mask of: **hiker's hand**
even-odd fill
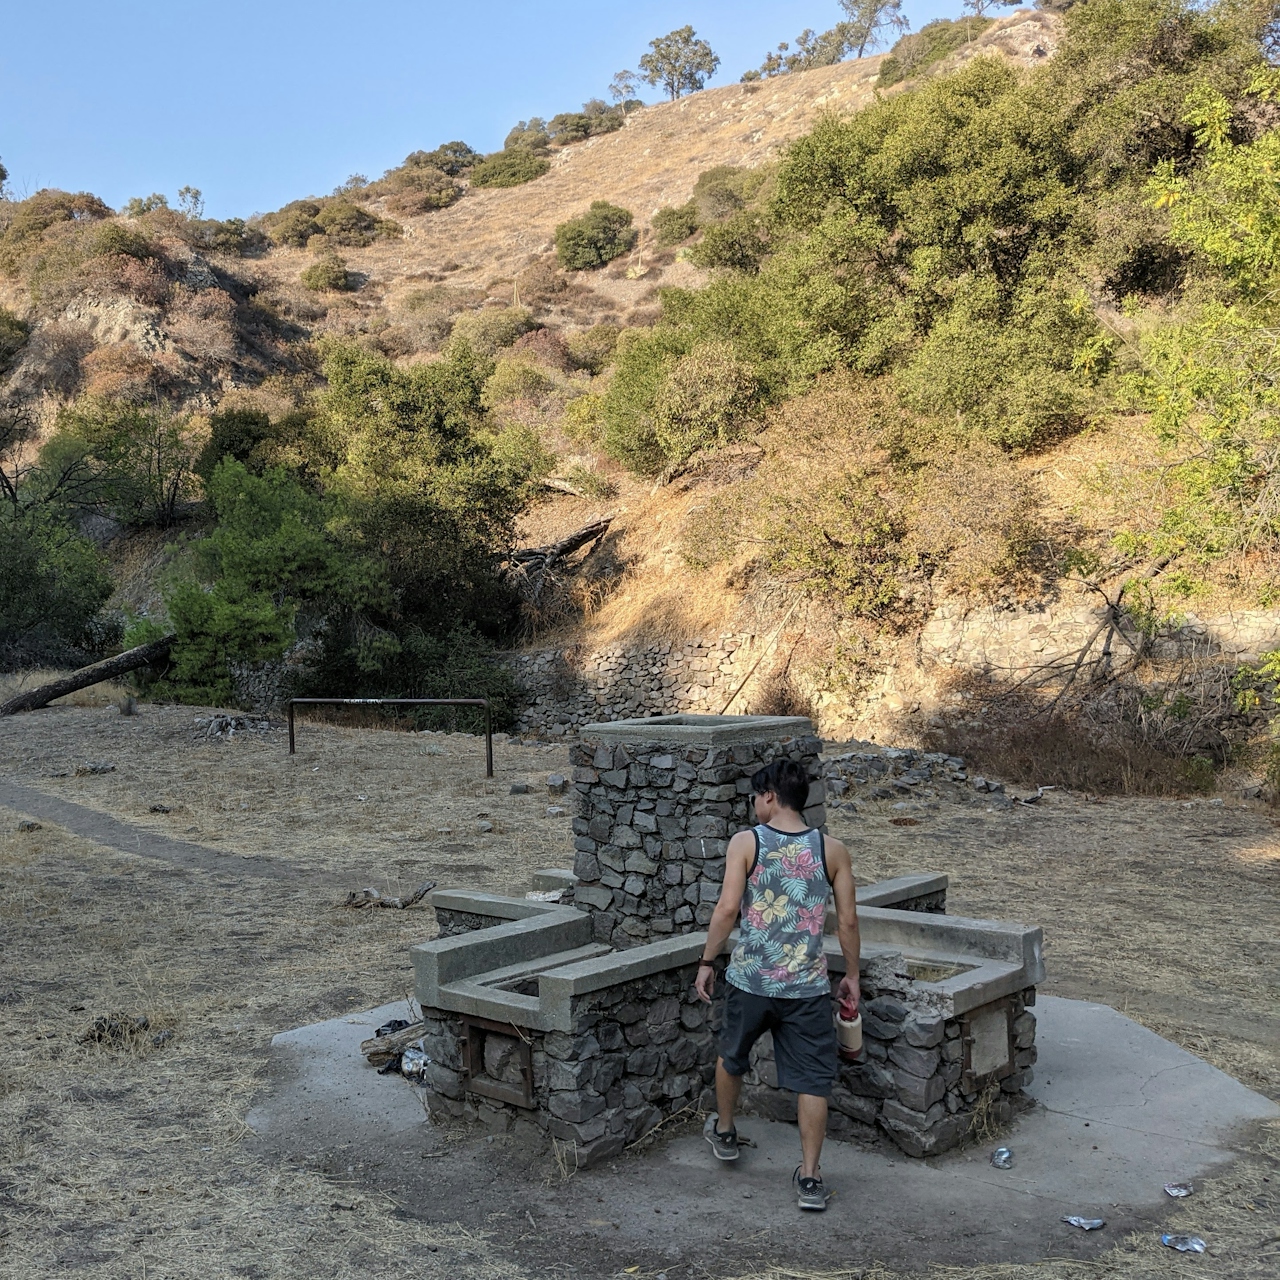
[[[715,969],[710,965],[700,965],[695,983],[695,992],[703,1002],[711,1003],[715,980]]]
[[[854,1018],[858,1015],[861,998],[859,976],[855,974],[846,974],[839,984],[836,995],[839,1002],[847,1002],[851,1004]]]

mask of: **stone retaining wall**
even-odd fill
[[[687,712],[719,714],[749,671],[765,640],[755,635],[727,633],[682,644],[663,641],[636,648],[613,646],[590,652],[582,646],[509,654],[506,659],[526,702],[517,725],[519,732],[562,738],[587,723]]]

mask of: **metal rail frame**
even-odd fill
[[[494,778],[491,704],[487,698],[315,698],[290,698],[287,703],[289,742],[289,755],[295,754],[295,706],[308,705],[346,705],[369,706],[402,705],[431,706],[483,706],[485,714],[486,778]]]

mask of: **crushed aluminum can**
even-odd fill
[[[415,1045],[406,1048],[401,1055],[399,1069],[402,1076],[409,1079],[421,1079],[425,1073],[426,1066],[431,1062],[420,1041]]]
[[[1167,1233],[1161,1235],[1161,1244],[1181,1252],[1197,1253],[1197,1254],[1206,1252],[1207,1246],[1205,1241],[1197,1236],[1179,1235]]]
[[[1002,1147],[995,1150],[991,1158],[991,1165],[1000,1169],[1009,1169],[1013,1167],[1014,1161],[1014,1154],[1010,1148]]]
[[[407,1020],[401,1019],[392,1019],[375,1030],[375,1037],[381,1038],[395,1033],[408,1027],[410,1024]]]
[[[1164,1185],[1163,1189],[1167,1195],[1173,1198],[1185,1198],[1193,1194],[1193,1187],[1189,1184],[1174,1184],[1170,1183]]]
[[[1105,1220],[1100,1218],[1092,1219],[1076,1216],[1064,1216],[1060,1221],[1087,1231],[1098,1230],[1105,1226]]]

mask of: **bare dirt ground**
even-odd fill
[[[565,770],[564,750],[499,743],[496,779],[484,780],[482,739],[302,725],[292,760],[282,730],[211,741],[193,736],[195,709],[143,707],[131,718],[110,707],[58,708],[0,722],[0,786],[22,787],[208,850],[208,861],[186,865],[127,851],[118,835],[86,840],[46,820],[38,831],[18,831],[31,806],[0,810],[0,1276],[516,1276],[530,1273],[477,1213],[456,1225],[429,1225],[408,1213],[353,1169],[308,1167],[266,1157],[249,1142],[243,1116],[264,1084],[268,1045],[274,1032],[396,999],[410,987],[408,945],[435,932],[430,911],[347,912],[338,906],[347,888],[409,889],[424,879],[521,892],[534,869],[568,862],[568,815],[547,816],[546,773]],[[891,826],[887,813],[835,814],[831,829],[851,844],[860,881],[925,868],[950,874],[952,913],[1034,920],[1046,929],[1049,993],[1108,1002],[1271,1097],[1280,1097],[1276,947],[1280,836],[1273,813],[1237,802],[1105,801],[1051,795],[1036,807],[989,813],[981,804],[920,809],[916,826]],[[1076,1276],[1273,1275],[1277,1255],[1280,1134],[1272,1127],[1252,1154],[1185,1204],[1178,1224],[1212,1239],[1214,1255],[1184,1260],[1147,1239],[1123,1241],[1093,1260],[976,1269],[932,1268],[929,1275],[1076,1280]],[[149,1020],[118,1043],[80,1042],[97,1018],[117,1014]],[[887,1270],[862,1267],[846,1274],[889,1279]],[[762,1257],[751,1273],[782,1277]],[[509,795],[513,780],[531,783],[529,795]],[[90,762],[115,771],[76,776]]]

